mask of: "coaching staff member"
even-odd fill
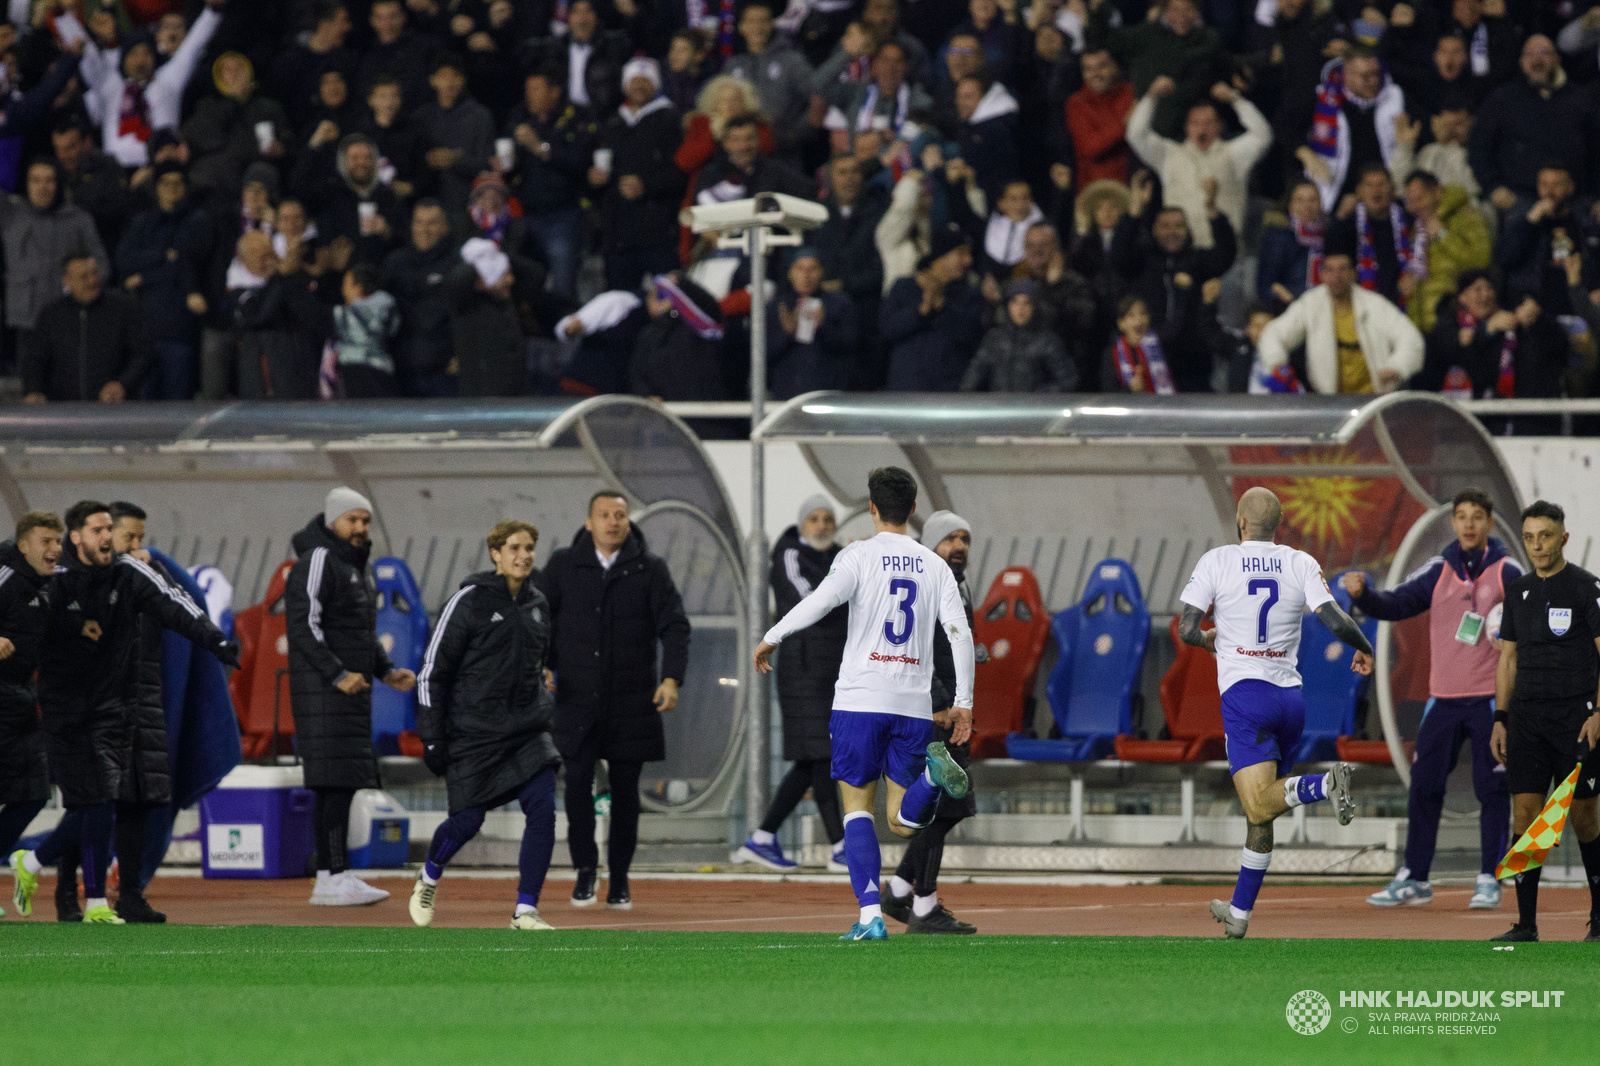
[[[107,905],[105,885],[113,830],[113,806],[129,768],[131,713],[127,704],[139,641],[141,614],[213,653],[227,667],[238,667],[238,644],[227,639],[193,601],[173,591],[153,570],[133,556],[114,554],[110,508],[96,501],[79,501],[66,514],[68,541],[51,589],[50,622],[38,667],[38,687],[50,767],[68,813],[35,852],[13,856],[17,906],[27,914],[40,867],[57,863],[68,846],[79,846],[87,905],[82,919],[87,923],[121,924],[126,921],[152,921],[136,883],[123,882],[117,913]]]
[[[328,492],[323,510],[291,539],[298,557],[286,581],[285,598],[292,707],[307,787],[315,792],[314,825],[318,876],[310,902],[314,905],[341,906],[369,905],[387,898],[389,893],[366,884],[346,868],[349,808],[356,789],[381,787],[372,739],[371,684],[373,677],[400,691],[410,691],[416,683],[413,671],[395,668],[380,644],[375,629],[376,598],[367,570],[372,506],[366,498],[352,489],[341,487]]]
[[[1540,813],[1552,784],[1566,778],[1582,754],[1591,753],[1600,737],[1600,713],[1596,713],[1600,665],[1600,578],[1565,561],[1564,511],[1557,505],[1538,500],[1522,512],[1522,542],[1535,571],[1506,585],[1496,690],[1497,712],[1490,745],[1497,759],[1505,765],[1511,796],[1514,839],[1524,833]],[[1600,941],[1600,812],[1594,776],[1600,772],[1600,756],[1589,754],[1577,782],[1569,815],[1592,891],[1588,941]],[[1519,922],[1495,941],[1520,942],[1537,941],[1536,908],[1541,866],[1516,875]]]
[[[607,760],[611,787],[607,906],[620,910],[632,907],[627,876],[636,843],[640,804],[638,785],[643,763],[665,759],[664,727],[658,715],[674,709],[687,664],[690,629],[680,598],[663,559],[648,553],[642,534],[630,524],[627,499],[606,490],[591,497],[587,520],[568,548],[555,551],[542,575],[541,588],[549,602],[553,621],[551,665],[557,681],[554,739],[566,767],[565,797],[570,855],[577,872],[573,906],[594,904],[598,855],[592,790],[596,761]],[[656,670],[658,641],[663,655],[659,681]]]

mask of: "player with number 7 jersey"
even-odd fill
[[[1272,854],[1272,819],[1295,806],[1330,799],[1340,824],[1349,824],[1356,809],[1349,793],[1350,766],[1340,763],[1322,775],[1286,776],[1304,730],[1305,710],[1297,664],[1304,612],[1313,611],[1341,641],[1357,649],[1351,669],[1364,675],[1372,670],[1372,647],[1351,618],[1337,605],[1317,561],[1305,552],[1273,542],[1283,513],[1276,495],[1258,486],[1240,498],[1236,520],[1241,543],[1214,548],[1201,557],[1181,597],[1180,639],[1215,653],[1229,768],[1249,826],[1233,902],[1212,901],[1211,912],[1230,938],[1243,938]],[[1213,610],[1215,628],[1205,632],[1200,624],[1208,610]]]

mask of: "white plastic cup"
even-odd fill
[[[266,152],[275,140],[274,128],[272,121],[261,121],[254,124],[254,131],[260,151]]]
[[[514,164],[514,158],[515,144],[512,138],[506,138],[502,137],[495,140],[495,151],[497,159],[503,169],[510,170]]]
[[[809,297],[800,301],[797,310],[797,323],[795,339],[799,343],[808,344],[813,342],[819,325],[822,311],[822,301],[816,297]]]
[[[613,164],[613,150],[608,148],[600,148],[593,151],[593,167],[609,177]]]

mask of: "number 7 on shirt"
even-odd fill
[[[1263,645],[1268,644],[1268,620],[1270,609],[1279,601],[1279,584],[1275,578],[1259,578],[1248,581],[1247,594],[1253,598],[1264,590],[1266,594],[1259,609],[1256,644]]]

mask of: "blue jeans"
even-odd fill
[[[569,299],[574,295],[582,248],[583,233],[581,211],[575,206],[546,212],[528,213],[523,216],[524,226],[530,238],[539,248],[548,266],[552,291]]]

